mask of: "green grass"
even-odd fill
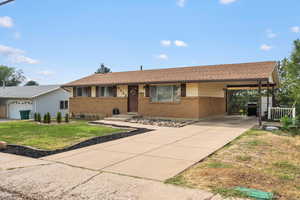
[[[22,121],[15,122],[6,122],[0,124],[0,141],[5,141],[9,144],[13,144],[24,145],[46,150],[52,150],[61,148],[69,146],[93,137],[106,135],[121,131],[121,129],[95,125],[90,125],[84,121],[76,121],[71,123],[65,124],[52,124],[48,125],[42,124],[38,124],[34,122]]]
[[[253,158],[251,156],[243,155],[240,155],[236,156],[236,159],[239,161],[249,161]]]
[[[218,161],[214,162],[210,162],[206,164],[206,167],[209,168],[232,168],[232,165],[220,162],[216,162]]]
[[[213,188],[212,191],[213,193],[218,194],[225,198],[232,197],[242,198],[246,198],[249,196],[243,192],[239,191],[229,188]]]
[[[166,180],[165,183],[170,184],[179,185],[183,186],[181,185],[186,185],[186,181],[185,180],[182,176],[183,175],[179,175],[177,176],[176,176]]]

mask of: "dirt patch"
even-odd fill
[[[189,169],[178,176],[176,180],[179,185],[183,185],[194,188],[207,189],[214,191],[223,191],[222,188],[229,189],[238,186],[251,188],[261,190],[268,192],[273,192],[282,200],[295,200],[300,199],[300,153],[299,149],[300,137],[291,137],[260,130],[250,130],[233,142],[202,162]]]

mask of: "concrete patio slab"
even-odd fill
[[[62,153],[61,155],[46,157],[43,159],[55,161],[94,170],[101,170],[128,175],[163,181],[177,174],[216,151],[240,135],[255,124],[255,120],[248,120],[240,122],[243,124],[240,128],[239,123],[232,122],[237,118],[230,119],[216,119],[218,126],[214,125],[215,118],[208,121],[203,125],[198,123],[180,128],[157,128],[153,131],[143,134],[133,136],[105,143],[94,145],[71,152]],[[121,121],[121,125],[125,125],[135,127],[140,125]],[[118,124],[119,122],[114,121],[113,124]]]
[[[141,155],[112,166],[102,169],[105,171],[123,174],[127,175],[132,176],[142,177],[156,180],[163,181],[178,174],[178,173],[182,171],[188,166],[192,165],[195,162],[190,161],[175,159],[147,156]]]
[[[168,145],[169,146],[165,146],[156,150],[151,151],[146,153],[145,155],[149,155],[152,156],[170,158],[175,159],[179,159],[183,160],[192,161],[196,162],[206,157],[210,154],[211,154],[211,149],[207,148],[188,147],[184,146]]]
[[[73,155],[68,157],[64,157],[60,159],[57,159],[57,161],[65,163],[71,165],[95,170],[99,170],[105,167],[107,167],[113,164],[115,164],[132,157],[136,155],[133,154],[116,152],[111,151],[99,150],[89,150],[91,151],[84,152],[77,155]]]
[[[145,143],[130,141],[126,142],[124,142],[119,144],[106,147],[103,147],[104,150],[119,152],[127,153],[138,154],[144,153],[153,149],[155,149],[159,147],[161,145],[155,144]]]

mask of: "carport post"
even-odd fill
[[[268,80],[267,85],[267,112],[269,109],[269,104],[270,106],[269,97],[269,87],[270,85]]]
[[[260,79],[258,82],[258,99],[259,97],[258,102],[258,116],[259,126],[262,126],[262,119],[261,114],[262,108],[261,110],[262,105],[262,101],[261,96],[262,98],[261,93],[261,86],[262,82]]]

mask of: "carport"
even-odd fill
[[[268,111],[271,105],[274,106],[276,105],[275,98],[275,89],[279,84],[279,80],[276,72],[276,80],[274,81],[273,77],[271,77],[267,79],[258,79],[256,83],[255,82],[246,84],[235,84],[227,85],[226,90],[225,88],[226,104],[226,112],[229,116],[230,114],[230,110],[229,106],[230,100],[230,95],[231,97],[233,91],[242,90],[240,91],[246,90],[251,91],[256,90],[257,92],[256,102],[257,102],[257,111],[256,117],[257,115],[259,125],[261,126],[262,124],[262,95],[265,94],[267,98],[267,108],[266,110]],[[277,67],[275,70],[277,71]]]

